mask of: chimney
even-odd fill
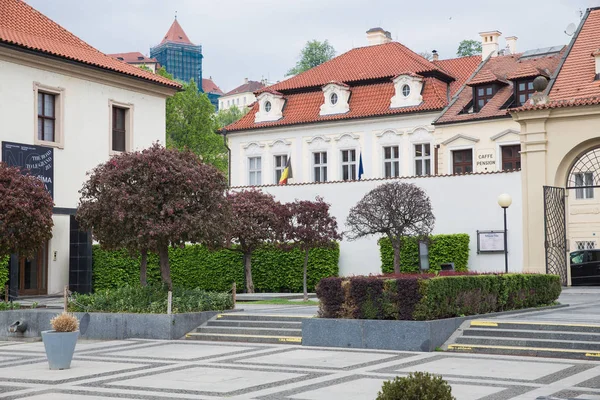
[[[438,61],[439,59],[439,55],[437,51],[438,50],[432,50],[432,60],[434,61]]]
[[[517,51],[516,44],[518,37],[514,36],[509,36],[511,37],[506,37],[506,47],[510,50],[510,54],[516,54]]]
[[[244,81],[245,84],[248,84],[248,78],[245,78]]]
[[[490,54],[493,58],[498,55],[499,48],[499,44],[498,40],[502,33],[498,31],[489,31],[487,32],[483,32],[479,33],[482,39],[482,59],[486,59]]]
[[[366,32],[367,34],[367,39],[370,45],[377,45],[391,42],[392,41],[390,32],[385,30],[380,27],[370,29]]]

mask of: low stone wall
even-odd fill
[[[553,306],[487,314],[427,321],[368,320],[364,319],[338,319],[310,318],[302,321],[302,346],[356,348],[430,352],[443,345],[460,326],[464,322],[468,320],[512,315],[527,312],[534,312],[564,307],[568,305]]]
[[[206,312],[173,314],[138,314],[116,313],[89,313],[90,318],[87,330],[80,337],[84,339],[113,340],[132,338],[151,339],[164,339],[168,340],[179,339],[191,331],[219,313],[215,311]],[[49,310],[38,309],[34,310],[12,310],[0,312],[0,340],[7,340],[11,338],[41,338],[41,331],[51,329],[50,320],[62,311],[56,310]],[[8,332],[8,326],[17,320],[26,321],[28,326],[26,331],[21,334]],[[81,320],[86,313],[74,313]]]

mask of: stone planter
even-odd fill
[[[50,370],[56,370],[69,369],[72,361],[73,355],[79,334],[79,331],[71,332],[58,332],[51,330],[41,332]]]

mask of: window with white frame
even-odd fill
[[[400,175],[399,168],[399,146],[387,146],[383,148],[384,170],[384,176],[387,178],[393,177],[397,177]]]
[[[113,100],[109,100],[109,106],[110,110],[109,119],[110,123],[109,144],[109,150],[110,154],[113,154],[131,151],[133,140],[133,119],[132,115],[133,111],[133,104],[117,102]]]
[[[414,155],[415,167],[415,175],[420,176],[427,175],[431,175],[431,146],[428,142],[423,144],[414,144],[415,151]]]
[[[342,180],[356,180],[356,150],[341,150],[342,160],[341,164],[342,168]]]
[[[596,242],[594,241],[577,241],[575,242],[576,246],[576,250],[591,250],[596,249]]]
[[[261,157],[248,157],[249,185],[262,185],[262,161]]]
[[[282,174],[286,167],[287,163],[287,155],[277,155],[273,158],[275,158],[275,183],[277,183],[280,181]]]
[[[594,199],[594,188],[592,187],[594,184],[593,176],[593,172],[581,172],[577,173],[574,173],[575,180],[576,194],[576,199]]]
[[[314,173],[313,180],[315,182],[327,182],[327,152],[313,152],[313,169]]]

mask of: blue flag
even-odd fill
[[[362,150],[359,157],[358,180],[359,178],[359,181],[362,177],[362,176],[364,173],[363,161],[362,156]]]

